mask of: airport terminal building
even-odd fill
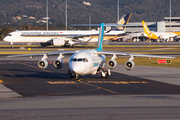
[[[180,17],[171,17],[171,23],[170,21],[170,17],[166,17],[165,16],[164,21],[154,22],[146,22],[145,20],[145,24],[146,23],[150,30],[151,31],[163,32],[167,32],[172,31],[170,32],[178,31],[179,33],[180,29]],[[137,27],[128,27],[126,28],[126,32],[143,32],[143,27],[142,22],[130,22],[127,24],[134,24],[139,26]]]

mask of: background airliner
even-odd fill
[[[145,36],[151,39],[159,39],[159,41],[172,41],[175,39],[172,39],[176,37],[179,35],[174,32],[154,32],[150,31],[148,27],[147,26],[143,20],[142,22],[144,30]]]
[[[76,80],[80,78],[77,77],[80,75],[87,75],[89,74],[94,75],[100,72],[102,79],[103,77],[108,78],[109,75],[111,75],[110,69],[112,69],[116,67],[117,65],[116,58],[122,56],[130,56],[129,60],[125,63],[125,67],[128,71],[129,70],[133,69],[135,65],[133,61],[134,58],[137,57],[147,57],[152,58],[150,57],[167,58],[175,58],[173,57],[166,56],[152,55],[147,55],[130,53],[126,53],[114,51],[103,51],[103,42],[104,30],[104,26],[116,26],[114,25],[110,25],[102,23],[100,24],[99,35],[98,40],[97,49],[87,50],[65,51],[59,51],[47,53],[30,54],[20,55],[12,55],[7,57],[27,56],[32,56],[41,55],[43,56],[39,62],[38,61],[38,66],[43,69],[45,69],[48,65],[47,59],[49,55],[53,55],[55,54],[59,55],[57,59],[54,62],[54,64],[55,68],[60,69],[63,65],[63,60],[64,55],[72,53],[73,54],[70,58],[69,63],[69,69],[68,74],[70,74],[70,77],[73,78],[75,77]],[[111,59],[107,62],[107,67],[105,67],[105,63],[106,57],[105,55],[112,55]]]
[[[3,40],[6,42],[10,42],[10,43],[13,48],[13,43],[23,42],[24,43],[41,43],[42,46],[52,45],[57,46],[64,46],[73,47],[75,42],[96,42],[98,41],[98,37],[99,31],[94,30],[88,31],[90,30],[60,30],[44,31],[36,30],[32,31],[32,30],[30,31],[15,31],[8,34]],[[125,26],[121,27],[114,27],[110,30],[105,32],[105,36],[104,39],[111,39],[119,36],[125,34]],[[118,22],[117,24],[124,25],[126,25],[128,22],[131,16],[131,12],[130,14],[126,14],[122,16],[122,17]]]

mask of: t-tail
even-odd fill
[[[143,20],[142,22],[144,30],[144,31],[147,36],[148,37],[152,39],[158,39],[157,35],[156,35],[152,32],[151,32]]]
[[[101,23],[100,25],[99,34],[97,46],[97,50],[96,48],[97,51],[102,51],[103,49],[103,44],[104,30],[104,23]]]
[[[123,15],[121,19],[116,23],[119,25],[127,25],[127,23],[128,23],[131,16],[131,13],[130,13]],[[120,26],[116,27],[112,27],[112,31],[125,31],[126,27],[127,26]]]

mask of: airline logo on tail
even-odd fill
[[[142,22],[144,30],[144,31],[147,36],[148,37],[152,39],[158,39],[158,36],[156,35],[152,32],[151,32],[143,20]]]
[[[131,16],[131,13],[127,14],[125,14],[117,23],[117,24],[122,25],[127,25],[127,23],[128,23]],[[126,27],[118,26],[120,27],[114,27],[116,28],[112,30],[117,30],[120,31],[118,30],[124,31]]]

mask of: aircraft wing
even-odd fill
[[[111,55],[116,55],[117,57],[120,56],[128,56],[141,57],[146,57],[153,58],[151,57],[160,58],[169,58],[174,59],[175,57],[168,56],[154,55],[141,54],[127,53],[122,52],[110,51],[97,51],[97,54]]]
[[[47,55],[54,55],[63,54],[61,55],[66,54],[72,54],[78,52],[78,50],[74,51],[76,50],[72,51],[58,51],[46,53],[42,53],[28,54],[14,55],[10,55],[6,57],[20,57],[33,56]]]

